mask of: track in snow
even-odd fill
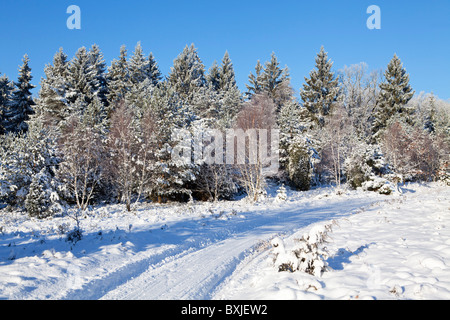
[[[189,299],[210,299],[214,291],[236,268],[246,257],[251,256],[254,247],[259,243],[270,239],[275,235],[282,233],[288,235],[315,222],[331,219],[352,213],[362,207],[371,205],[380,199],[372,198],[355,199],[331,199],[327,202],[322,201],[317,205],[300,206],[296,205],[268,211],[249,218],[238,226],[231,221],[224,222],[229,224],[231,231],[220,238],[209,242],[205,238],[205,244],[182,249],[184,244],[180,243],[176,254],[167,256],[159,261],[144,261],[138,264],[139,268],[122,270],[121,274],[122,278],[113,285],[109,284],[105,285],[110,279],[104,279],[93,287],[102,284],[106,290],[104,296],[98,296],[99,288],[91,288],[91,292],[97,292],[97,295],[89,298],[130,300],[137,299],[155,300],[160,299],[168,300]],[[82,291],[77,294],[77,298],[86,298]]]

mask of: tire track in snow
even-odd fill
[[[345,199],[329,199],[330,201],[301,205],[293,203],[279,208],[265,208],[247,213],[244,222],[239,220],[219,221],[210,220],[211,225],[209,231],[200,232],[193,237],[194,242],[188,243],[184,242],[178,243],[175,247],[128,264],[104,277],[91,281],[82,288],[66,295],[64,299],[145,299],[149,300],[160,299],[210,299],[215,289],[226,280],[245,258],[251,255],[254,247],[259,243],[281,233],[288,235],[312,223],[333,218],[337,216],[348,215],[362,207],[376,203],[380,199],[368,198],[359,198],[347,203]],[[199,225],[197,220],[194,224],[187,224],[192,228]],[[171,232],[176,233],[178,229],[174,227]],[[185,229],[186,225],[179,227]]]

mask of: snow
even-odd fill
[[[305,192],[296,192],[286,188],[286,201],[275,201],[277,186],[269,188],[267,198],[252,205],[244,200],[174,204],[140,204],[134,214],[130,213],[121,205],[109,205],[91,209],[79,219],[83,237],[75,243],[67,241],[67,235],[76,228],[76,221],[68,216],[37,220],[21,212],[0,210],[0,299],[251,299],[450,299],[450,188],[433,182],[433,184],[410,184],[402,187],[402,193],[387,195],[359,190],[336,193],[333,188],[324,187]],[[328,270],[316,276],[302,272],[279,272],[274,260],[274,243],[282,244],[284,254],[288,254],[305,234],[316,234],[332,221],[336,221],[326,243]]]

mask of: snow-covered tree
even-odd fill
[[[189,140],[190,134],[188,130],[192,120],[192,114],[179,95],[171,85],[162,82],[159,86],[154,88],[152,94],[149,98],[149,110],[154,120],[154,136],[156,136],[153,168],[153,172],[149,186],[146,191],[151,197],[159,202],[165,201],[171,199],[176,199],[180,200],[191,196],[192,191],[188,189],[186,184],[195,178],[194,171],[195,164],[190,163],[186,163],[178,161],[172,157],[172,152],[179,144]]]
[[[70,86],[68,78],[68,64],[67,55],[64,53],[62,48],[54,55],[54,56],[52,65],[47,65],[44,70],[45,76],[47,77],[41,79],[41,87],[39,93],[39,98],[37,102],[37,113],[43,116],[46,122],[57,126],[62,121],[68,116],[68,103],[66,97],[67,92]]]
[[[372,115],[373,119],[373,126],[372,131],[373,135],[373,139],[377,140],[380,130],[386,127],[388,121],[393,115],[400,114],[405,117],[409,116],[414,112],[407,105],[408,101],[413,97],[414,93],[409,83],[409,76],[404,68],[402,62],[395,53],[394,56],[389,63],[384,74],[385,80],[384,82],[380,84],[380,92]]]
[[[29,129],[27,133],[9,134],[3,137],[0,142],[0,198],[2,198],[11,205],[23,206],[26,197],[29,191],[30,184],[35,176],[41,172],[41,179],[46,179],[47,183],[45,189],[48,194],[54,194],[58,189],[59,185],[58,181],[54,178],[56,169],[60,162],[60,158],[58,152],[55,132],[46,126],[38,119],[32,119],[29,123]],[[53,200],[58,200],[54,196]]]
[[[379,90],[379,81],[382,75],[381,71],[375,70],[368,73],[368,65],[365,63],[360,63],[358,64],[344,67],[340,72],[340,78],[339,76],[341,91],[341,101],[349,117],[351,124],[355,129],[358,135],[365,139],[371,134],[372,124],[370,120],[371,113],[375,106],[377,97]]]
[[[108,91],[106,77],[106,69],[107,69],[103,55],[98,45],[95,44],[90,47],[89,53],[90,62],[93,73],[93,80],[95,80],[91,82],[91,88],[93,95],[93,97],[97,97],[102,104],[106,106],[107,104],[107,99]]]
[[[6,121],[5,112],[6,112],[11,99],[12,92],[14,88],[13,84],[8,78],[5,74],[0,79],[0,135],[4,134],[5,132]]]
[[[123,45],[120,49],[120,54],[119,58],[113,60],[106,76],[109,91],[107,95],[108,99],[109,106],[108,113],[108,117],[111,115],[118,101],[125,99],[126,95],[130,88],[130,76],[127,59],[127,48]]]
[[[168,77],[168,81],[169,83],[183,100],[190,103],[200,88],[204,87],[206,85],[205,68],[198,54],[197,50],[192,43],[191,46],[186,46],[174,61],[173,67],[171,67],[171,71]]]
[[[290,78],[288,68],[281,69],[276,55],[272,52],[270,60],[265,63],[264,68],[258,59],[255,69],[255,74],[249,74],[249,83],[247,86],[247,93],[248,97],[261,92],[266,92],[270,98],[272,98],[277,106],[277,111],[279,111],[282,105],[292,99],[293,91],[290,85]]]
[[[206,77],[207,79],[207,89],[202,90],[199,92],[205,96],[197,100],[194,104],[199,102],[207,105],[206,108],[207,114],[197,114],[202,118],[214,118],[218,126],[222,128],[230,128],[234,119],[241,108],[242,100],[242,95],[236,84],[234,68],[230,58],[228,52],[225,53],[220,66],[215,61],[212,65]],[[201,110],[205,110],[205,106],[199,109]]]
[[[72,201],[77,205],[78,209],[85,210],[94,196],[102,179],[103,171],[102,165],[105,154],[102,139],[103,134],[98,128],[87,125],[88,121],[78,114],[73,114],[68,119],[60,140],[60,147],[64,160],[60,165],[58,171],[58,176],[65,186],[64,197],[67,201]],[[85,118],[89,115],[85,113]]]
[[[310,72],[310,77],[305,79],[305,83],[300,91],[300,95],[303,101],[304,106],[309,110],[313,118],[313,120],[321,126],[324,124],[324,117],[330,113],[334,104],[337,100],[340,89],[338,85],[338,81],[331,69],[334,63],[329,59],[327,54],[322,46],[315,60],[316,64],[316,68]]]
[[[251,73],[250,74],[248,78],[250,78],[248,80],[249,84],[246,84],[247,90],[246,94],[248,98],[250,98],[255,94],[261,93],[263,91],[262,76],[263,66],[260,61],[259,59],[255,67],[255,74]]]
[[[30,115],[35,114],[34,109],[35,103],[32,97],[31,90],[36,87],[31,82],[32,78],[28,55],[25,55],[23,59],[23,64],[19,69],[19,74],[18,81],[14,83],[15,87],[14,91],[12,93],[11,101],[7,106],[6,110],[3,110],[4,124],[4,130],[7,132],[26,132],[28,129],[28,124],[25,122],[30,119]]]
[[[42,168],[40,172],[33,176],[25,201],[25,208],[30,217],[35,217],[40,219],[49,217],[61,211],[62,207],[59,203],[59,196],[52,185],[51,180],[51,174],[50,176],[46,168]]]
[[[258,201],[261,195],[265,193],[266,180],[267,176],[264,172],[263,168],[267,165],[266,160],[261,156],[263,151],[260,144],[259,156],[256,154],[250,143],[241,146],[237,145],[237,152],[236,167],[239,172],[238,179],[241,185],[245,190],[250,201]],[[271,98],[266,93],[262,93],[253,96],[251,100],[247,102],[239,113],[236,118],[235,129],[241,130],[247,134],[250,130],[254,130],[255,135],[252,139],[261,143],[262,138],[259,134],[259,129],[264,129],[268,132],[276,127],[276,106]],[[276,155],[278,151],[271,148],[271,156]],[[244,161],[239,161],[240,157]]]
[[[136,163],[136,156],[138,145],[138,140],[135,116],[132,109],[122,101],[118,108],[114,112],[111,118],[110,129],[108,137],[108,175],[114,185],[118,186],[120,196],[120,200],[125,202],[128,211],[131,211],[131,198],[136,184],[135,177],[137,172]]]

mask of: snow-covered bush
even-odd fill
[[[314,179],[314,165],[320,160],[317,151],[312,147],[312,143],[308,138],[301,136],[296,136],[292,142],[288,149],[288,158],[287,171],[289,179],[293,186],[299,190],[304,191],[309,190]]]
[[[52,216],[57,213],[61,212],[62,208],[59,202],[59,196],[54,190],[49,180],[49,175],[44,167],[39,173],[34,176],[31,183],[29,187],[28,193],[25,199],[25,207],[30,217],[35,217],[40,219]]]
[[[389,183],[387,179],[382,177],[393,173],[384,156],[381,152],[378,147],[363,143],[357,147],[353,155],[346,159],[344,167],[348,185],[355,189],[361,186],[364,190],[371,191],[377,191],[382,187],[382,193],[388,192],[388,188],[382,186]]]
[[[326,269],[327,264],[326,264],[325,259],[327,256],[327,252],[324,246],[326,242],[328,234],[332,229],[332,225],[336,223],[334,221],[325,225],[313,227],[309,232],[304,234],[301,239],[296,240],[296,244],[293,249],[287,251],[284,245],[283,240],[278,237],[274,238],[271,242],[273,248],[273,252],[275,256],[274,261],[275,266],[278,268],[278,271],[288,271],[292,272],[299,271],[307,273],[319,277]]]
[[[279,188],[278,188],[276,197],[275,198],[274,202],[277,203],[283,202],[287,200],[286,188],[285,187],[283,183]]]
[[[55,177],[56,168],[60,162],[56,145],[55,133],[48,129],[37,119],[34,119],[28,123],[29,129],[27,134],[10,134],[0,139],[0,198],[10,205],[13,206],[23,207],[32,182],[37,174],[41,173],[41,178],[47,179],[47,188],[52,188],[47,192],[50,194],[56,190],[58,183]]]

